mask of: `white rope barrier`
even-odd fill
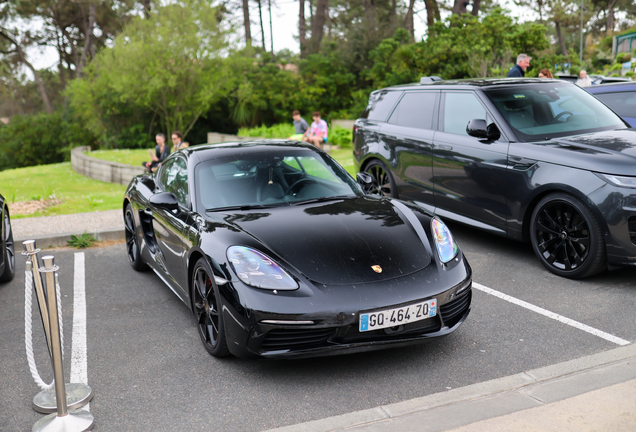
[[[43,390],[49,390],[54,388],[55,384],[54,380],[49,384],[45,383],[40,376],[34,359],[32,339],[32,306],[33,284],[33,274],[29,271],[25,271],[25,345],[28,365],[32,376],[36,384]],[[56,291],[57,305],[59,320],[62,355],[63,357],[63,332],[61,308],[61,294],[58,281],[56,277]],[[41,307],[46,307],[46,305],[41,305]]]

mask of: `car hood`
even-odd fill
[[[431,257],[409,220],[387,199],[382,200],[366,197],[361,197],[317,203],[295,205],[228,214],[223,219],[254,238],[267,249],[312,280],[318,283],[328,285],[356,284],[386,280],[401,277],[425,268],[431,262]]]
[[[510,149],[511,156],[520,156],[587,170],[595,172],[623,175],[634,175],[634,166],[636,166],[636,129],[622,129],[553,139],[537,143],[517,144],[512,145]]]

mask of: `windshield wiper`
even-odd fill
[[[240,210],[242,211],[256,209],[260,209],[278,207],[282,205],[287,205],[287,203],[281,202],[275,202],[277,203],[265,204],[239,205],[220,207],[207,209],[204,211],[209,212],[215,212],[231,210]]]
[[[313,203],[330,201],[339,200],[350,198],[352,198],[352,195],[342,195],[338,196],[331,196],[316,198],[293,202],[291,205],[295,205]]]

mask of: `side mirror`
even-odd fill
[[[500,133],[496,125],[493,122],[489,125],[486,124],[486,120],[482,119],[471,119],[466,127],[466,131],[468,135],[481,139],[497,139],[500,137]]]
[[[360,172],[356,174],[356,179],[358,183],[362,188],[364,192],[368,194],[378,187],[375,184],[373,176],[371,174],[364,172]]]
[[[486,138],[488,137],[486,120],[482,119],[473,119],[468,122],[466,129],[467,135],[478,138]]]
[[[179,204],[176,198],[173,193],[167,192],[161,192],[150,197],[149,202],[156,207],[172,211],[179,208]]]

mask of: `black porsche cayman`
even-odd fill
[[[371,176],[361,173],[357,182],[327,154],[312,146],[291,141],[258,141],[192,147],[171,155],[154,175],[137,176],[131,181],[123,201],[128,258],[136,271],[150,267],[193,311],[204,347],[214,356],[306,357],[354,352],[406,345],[449,334],[458,328],[468,315],[471,301],[471,269],[444,223],[421,209],[395,199],[368,195],[363,190],[371,188]]]

